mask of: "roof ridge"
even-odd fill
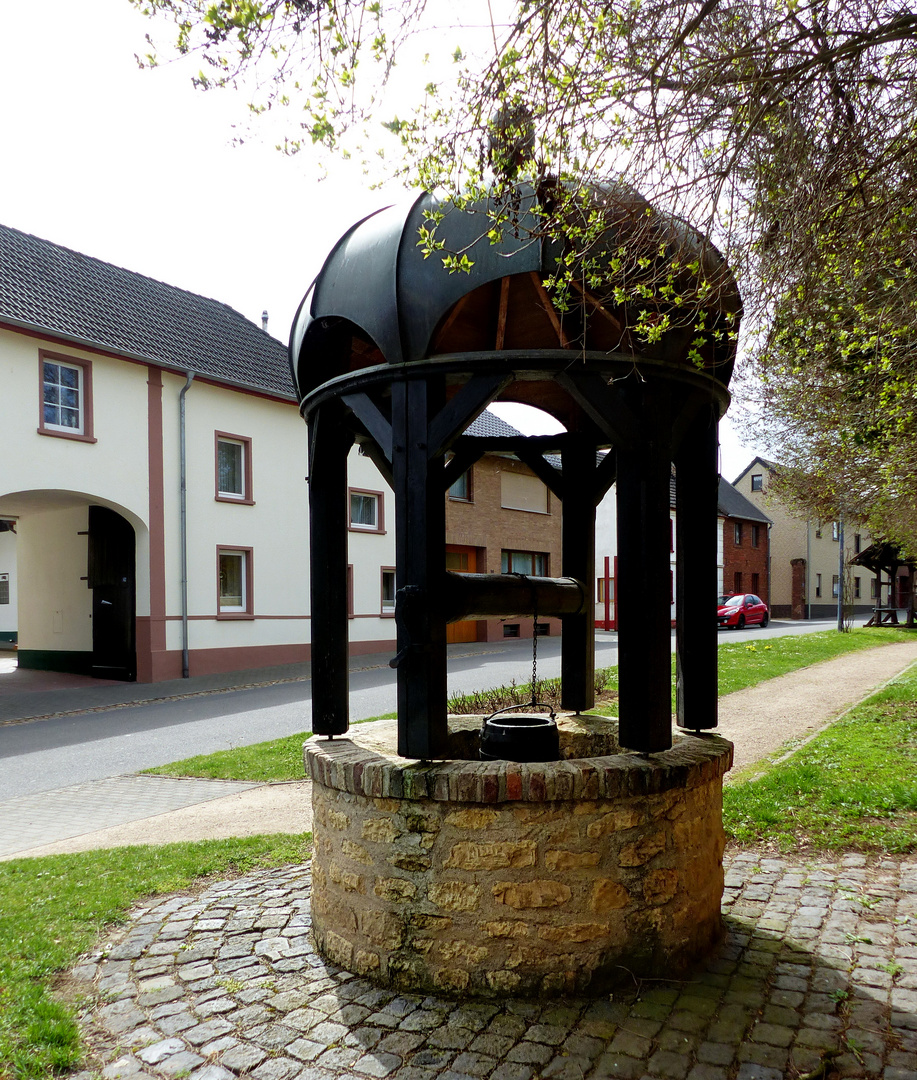
[[[230,386],[296,398],[286,345],[227,303],[0,223],[0,319],[11,325],[35,330],[53,337],[105,350],[128,359],[138,359],[176,370],[192,369],[202,376]]]
[[[229,304],[214,297],[175,285],[163,280],[144,273],[78,250],[15,227],[0,223],[0,230],[14,233],[45,246],[57,249],[81,260],[86,260],[130,276],[134,278],[139,278],[175,292],[183,293],[198,300],[204,300],[234,313],[260,331],[266,333],[257,323]],[[274,342],[279,340],[267,334]]]

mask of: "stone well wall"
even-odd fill
[[[314,782],[313,924],[317,946],[329,959],[385,985],[404,989],[492,996],[508,993],[550,995],[606,989],[631,971],[643,976],[680,974],[710,948],[721,934],[720,903],[723,886],[722,777],[731,764],[732,744],[713,736],[683,738],[668,752],[648,756],[608,752],[608,734],[566,733],[566,751],[599,746],[607,755],[532,764],[463,760],[435,763],[410,762],[342,739],[311,739],[305,746],[306,767]],[[468,731],[456,733],[456,746],[468,743]]]

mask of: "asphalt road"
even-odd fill
[[[156,704],[136,705],[100,712],[89,712],[0,728],[0,801],[145,769],[195,755],[308,731],[311,723],[311,681],[305,680],[257,688],[198,696]],[[448,687],[450,694],[528,681],[531,673],[531,640],[509,641],[497,643],[449,646]],[[395,674],[386,659],[371,661],[351,674],[351,720],[360,720],[396,711]],[[720,641],[752,640],[809,633],[834,627],[833,620],[806,622],[773,622],[766,630],[719,631]],[[539,676],[550,677],[560,674],[560,638],[539,638]],[[596,632],[596,666],[608,666],[617,663],[617,633]]]

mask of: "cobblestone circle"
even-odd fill
[[[847,855],[834,862],[804,862],[743,852],[726,858],[726,940],[691,981],[634,983],[608,997],[545,1002],[521,999],[470,1002],[387,992],[322,960],[310,944],[309,865],[262,871],[210,885],[201,893],[158,899],[131,912],[127,926],[71,971],[73,990],[90,994],[81,1017],[88,1065],[70,1080],[235,1080],[350,1080],[548,1080],[788,1080],[818,1070],[819,1077],[913,1080],[917,1075],[917,863]]]

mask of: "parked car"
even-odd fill
[[[718,626],[741,629],[748,625],[759,625],[763,628],[767,626],[769,621],[769,610],[766,604],[757,596],[753,594],[727,594],[718,596]]]

